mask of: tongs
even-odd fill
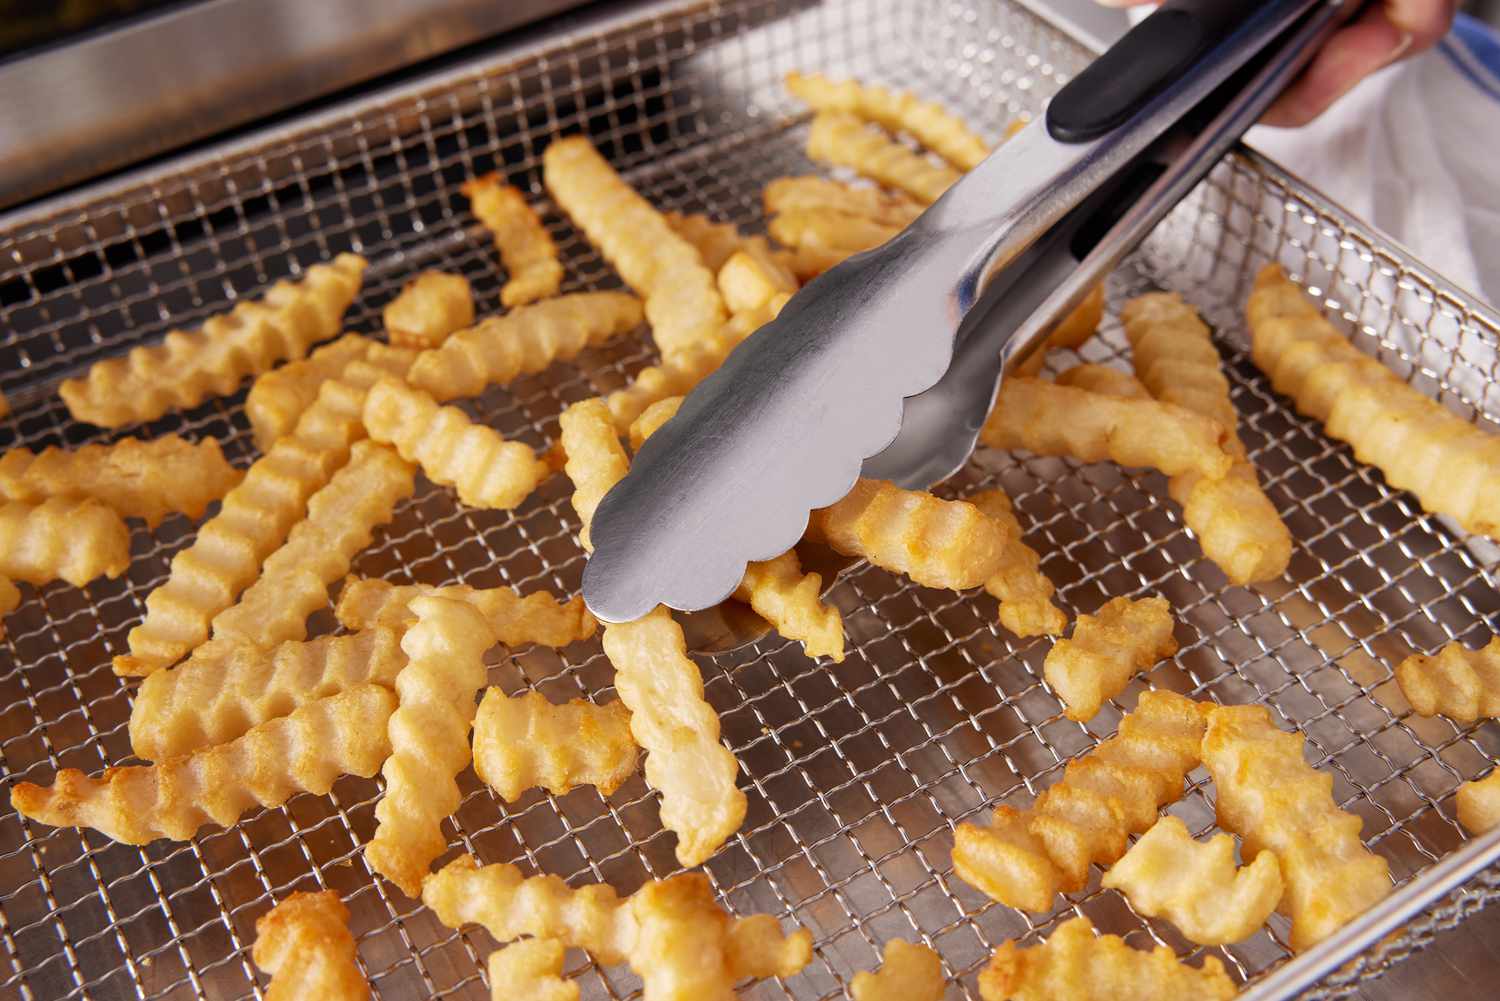
[[[1004,371],[1036,350],[1057,318],[1073,307],[1171,210],[1251,126],[1348,12],[1347,5],[1320,0],[1168,0],[1059,91],[1039,117],[962,178],[906,229],[882,246],[851,258],[814,280],[688,395],[676,416],[651,437],[593,515],[593,552],[583,574],[583,594],[592,612],[607,622],[632,621],[661,604],[686,612],[714,606],[735,591],[749,562],[777,557],[803,537],[811,511],[839,500],[861,475],[924,489],[958,471],[972,452]]]

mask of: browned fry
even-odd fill
[[[348,928],[349,912],[334,891],[300,892],[289,895],[256,921],[256,938],[252,955],[255,964],[273,977],[265,1001],[362,1001],[370,997],[370,990],[357,965],[355,941]]]
[[[419,349],[435,348],[454,332],[473,325],[475,317],[474,301],[468,280],[461,275],[427,270],[405,285],[401,293],[384,308],[383,319],[390,343],[397,346]]]
[[[508,309],[558,294],[563,275],[563,269],[555,242],[520,190],[502,183],[497,175],[489,174],[466,182],[460,190],[470,199],[471,211],[491,233],[509,277],[501,292],[501,303]]]
[[[0,576],[0,638],[4,638],[5,632],[3,617],[13,611],[19,606],[21,599],[20,591],[11,580]]]
[[[497,641],[510,647],[532,644],[559,648],[592,637],[598,625],[579,596],[563,602],[550,593],[540,591],[522,596],[518,591],[505,587],[482,589],[461,585],[398,585],[375,579],[348,578],[341,592],[334,613],[345,629],[362,630],[383,626],[403,630],[417,620],[409,605],[414,598],[430,595],[466,602],[480,612],[495,635]]]

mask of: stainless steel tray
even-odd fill
[[[72,423],[52,392],[58,378],[348,247],[377,260],[349,325],[367,331],[410,270],[428,265],[463,270],[492,310],[502,275],[456,191],[464,177],[498,167],[539,196],[539,152],[556,134],[586,130],[655,203],[759,225],[759,189],[770,177],[814,169],[799,153],[806,123],[778,86],[788,68],[854,74],[944,100],[993,137],[1015,113],[1034,112],[1088,53],[1025,8],[995,1],[676,2],[602,7],[561,34],[524,36],[470,64],[0,220],[0,385],[19,406],[0,426],[0,446],[107,441],[112,436]],[[1259,996],[1342,996],[1500,893],[1500,834],[1469,842],[1454,820],[1452,792],[1500,753],[1500,728],[1412,718],[1390,672],[1406,651],[1479,638],[1497,625],[1496,563],[1287,408],[1246,360],[1241,306],[1255,268],[1272,257],[1287,264],[1366,347],[1457,408],[1500,417],[1497,316],[1266,162],[1246,154],[1224,164],[1109,283],[1112,304],[1153,286],[1181,290],[1215,323],[1252,455],[1299,543],[1287,578],[1255,589],[1230,588],[1186,533],[1158,475],[983,452],[947,490],[999,482],[1011,493],[1069,612],[1090,611],[1112,595],[1159,591],[1172,599],[1184,648],[1143,682],[1228,702],[1261,701],[1308,736],[1310,754],[1402,885],[1386,906],[1290,963],[1283,922],[1216,955]],[[746,989],[745,997],[832,998],[895,935],[933,944],[966,998],[992,947],[1010,936],[1034,940],[1075,909],[1134,942],[1191,951],[1168,924],[1137,918],[1118,895],[1089,887],[1053,916],[1029,916],[991,903],[951,875],[951,826],[1004,798],[1025,800],[1112,729],[1141,683],[1087,727],[1066,721],[1039,677],[1046,641],[1018,642],[997,627],[991,598],[924,590],[877,570],[855,568],[835,588],[852,648],[843,665],[814,664],[775,636],[735,653],[701,659],[708,694],[743,765],[750,810],[743,828],[705,868],[730,909],[770,913],[813,930],[817,955],[801,976]],[[260,996],[249,955],[254,919],[291,890],[332,887],[346,898],[376,997],[484,997],[482,931],[454,932],[367,872],[358,847],[372,835],[378,783],[345,778],[328,798],[303,797],[187,843],[125,848],[96,835],[31,825],[0,808],[0,996],[28,998],[236,998]],[[48,586],[9,617],[0,660],[0,750],[7,782],[126,762],[130,690],[108,667],[193,525],[175,518],[153,534],[136,530],[131,572],[83,590]],[[455,849],[626,891],[676,868],[652,798],[638,777],[606,800],[589,788],[557,799],[534,793],[508,809],[469,775],[466,800],[449,827]],[[582,565],[564,484],[556,480],[514,514],[462,509],[445,490],[423,487],[355,565],[360,574],[573,591]],[[651,357],[646,343],[631,341],[473,401],[482,419],[539,447],[551,440],[563,404],[617,386]],[[608,695],[612,673],[596,644],[521,652],[491,683],[563,697]],[[253,457],[238,395],[136,430],[218,436],[237,463]],[[614,275],[549,206],[574,288],[614,285]],[[586,997],[630,997],[637,982],[575,960]],[[1212,786],[1200,771],[1176,812],[1200,832],[1212,821]],[[1111,323],[1081,354],[1095,361],[1121,358],[1124,341]]]

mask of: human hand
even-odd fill
[[[1297,127],[1312,121],[1366,76],[1396,61],[1419,53],[1435,45],[1448,31],[1456,14],[1459,0],[1374,0],[1350,23],[1338,30],[1314,56],[1311,63],[1265,113],[1261,123],[1281,127]],[[1139,0],[1099,0],[1107,6],[1133,7]]]

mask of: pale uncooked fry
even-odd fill
[[[1077,891],[1086,884],[1089,864],[1112,864],[1125,853],[1128,833],[1142,833],[1155,824],[1160,807],[1180,797],[1185,774],[1197,765],[1209,707],[1172,692],[1149,691],[1142,694],[1136,710],[1123,716],[1117,735],[1067,765],[1062,779],[1044,792],[1028,810],[997,806],[990,825],[959,824],[955,831],[954,866],[959,877],[1005,905],[1035,911],[1049,910],[1056,893]]]
[[[899,233],[900,228],[859,216],[848,215],[831,209],[812,207],[782,211],[773,217],[768,224],[769,233],[779,242],[790,247],[820,248],[850,253],[864,251],[881,245]]]
[[[135,347],[128,354],[94,363],[84,378],[64,380],[58,391],[73,418],[108,428],[152,420],[174,409],[192,408],[210,397],[231,394],[245,377],[267,371],[283,360],[302,358],[313,345],[336,334],[343,314],[358,293],[367,262],[356,254],[339,254],[331,264],[312,265],[299,282],[278,281],[258,300],[242,302],[230,311],[208,318],[200,329],[170,331],[160,343]]]
[[[720,742],[720,720],[704,697],[700,670],[687,654],[682,630],[664,607],[659,607],[642,619],[629,623],[605,625],[603,647],[616,672],[615,684],[621,701],[631,713],[631,733],[646,754],[644,772],[648,784],[661,793],[660,819],[664,828],[678,835],[676,858],[686,868],[706,861],[741,824],[748,804],[735,782],[740,767],[732,752]]]
[[[334,891],[300,892],[289,895],[256,921],[256,940],[251,954],[256,966],[273,977],[265,996],[266,1001],[356,1001],[370,998],[370,986],[357,968],[356,943],[348,927],[349,911]]]
[[[922,213],[924,206],[900,193],[890,193],[876,187],[859,187],[815,175],[776,178],[765,186],[762,193],[763,209],[768,216],[805,209],[823,209],[865,219],[900,229],[910,224]]]
[[[925,205],[933,202],[960,178],[961,173],[948,166],[940,165],[896,142],[883,133],[868,126],[857,117],[841,112],[819,112],[813,119],[806,150],[810,158],[827,164],[849,168],[879,183],[906,192]]]
[[[501,302],[507,309],[557,295],[563,276],[563,269],[555,242],[520,190],[502,183],[495,173],[467,181],[460,190],[469,198],[471,210],[491,234],[508,275],[507,283],[501,288]]]
[[[1420,716],[1442,715],[1459,722],[1472,723],[1480,719],[1500,716],[1500,637],[1494,637],[1483,649],[1471,651],[1458,641],[1448,644],[1433,658],[1415,653],[1403,660],[1395,670],[1396,680],[1413,709]]]
[[[394,445],[404,459],[417,463],[432,482],[456,488],[460,501],[473,508],[507,509],[519,506],[552,471],[526,444],[506,440],[498,431],[473,421],[457,407],[442,407],[428,394],[395,379],[386,379],[371,389],[364,408],[364,422],[372,439]]]
[[[1214,778],[1219,826],[1241,836],[1247,857],[1269,848],[1276,853],[1287,888],[1279,907],[1291,917],[1290,946],[1297,951],[1308,949],[1392,892],[1386,860],[1368,850],[1360,839],[1361,818],[1338,808],[1332,797],[1333,777],[1312,768],[1302,757],[1303,736],[1277,730],[1266,707],[1245,705],[1214,708],[1202,745],[1203,763]]]
[[[806,75],[791,71],[785,79],[789,91],[817,111],[845,112],[877,123],[892,131],[905,131],[965,173],[973,169],[990,153],[989,146],[960,119],[935,102],[921,100],[912,94],[861,83],[855,80],[833,81],[820,74]]]
[[[391,449],[367,440],[354,444],[349,462],[308,500],[306,518],[292,527],[284,544],[265,560],[260,578],[240,596],[239,602],[214,616],[211,625],[213,639],[231,639],[268,647],[284,641],[305,639],[307,617],[327,604],[329,586],[346,574],[355,556],[369,545],[376,527],[391,520],[396,504],[413,493],[415,470]]]
[[[486,691],[475,718],[472,744],[475,772],[505,800],[514,802],[527,790],[538,786],[557,796],[581,785],[595,785],[604,796],[611,795],[636,769],[637,748],[629,730],[629,712],[618,702],[600,706],[579,698],[557,706],[535,691],[508,698],[498,687]]]
[[[1184,517],[1210,559],[1238,586],[1273,579],[1285,572],[1292,552],[1291,535],[1272,502],[1263,492],[1237,433],[1237,414],[1209,330],[1194,310],[1176,294],[1152,293],[1129,301],[1120,315],[1132,347],[1134,367],[1141,380],[1154,397],[1211,418],[1230,432],[1224,445],[1236,462],[1228,475],[1221,479],[1206,479],[1193,473],[1171,478],[1170,494],[1183,505]]]
[[[405,285],[400,294],[384,308],[382,318],[391,345],[416,349],[438,348],[452,333],[473,325],[475,318],[474,302],[469,282],[462,275],[427,270]]]
[[[1456,794],[1456,808],[1459,821],[1470,834],[1477,835],[1482,834],[1500,825],[1500,769],[1483,779],[1462,783]]]
[[[1076,349],[1096,333],[1103,316],[1105,304],[1105,288],[1103,282],[1093,288],[1079,305],[1061,319],[1048,334],[1044,343],[1014,369],[1015,375],[1034,376],[1041,370],[1050,351],[1056,349]]]
[[[1039,455],[1066,455],[1083,462],[1112,461],[1125,466],[1153,467],[1171,476],[1192,471],[1211,478],[1223,477],[1234,461],[1223,445],[1228,435],[1219,423],[1176,406],[1156,401],[1108,396],[1027,377],[1013,377],[1004,379],[997,402],[981,430],[980,439],[987,447],[1027,450]]]
[[[563,979],[565,948],[562,942],[552,939],[530,939],[512,943],[492,952],[486,961],[492,1001],[577,1001],[580,995],[579,984]]]
[[[1102,886],[1121,890],[1136,912],[1153,917],[1167,917],[1190,941],[1207,946],[1238,942],[1256,933],[1274,910],[1283,893],[1283,881],[1274,852],[1261,851],[1249,865],[1236,869],[1234,838],[1221,832],[1205,843],[1194,840],[1179,817],[1163,817],[1125,853],[1104,875]]]
[[[1135,674],[1176,653],[1178,645],[1174,638],[1170,606],[1164,597],[1151,597],[1135,600],[1121,596],[1108,601],[1096,615],[1079,615],[1071,638],[1057,640],[1044,661],[1044,677],[1063,703],[1066,717],[1083,722],[1097,714],[1104,701],[1121,693]]]
[[[1066,626],[1066,615],[1053,603],[1054,585],[1041,570],[1039,555],[1023,541],[1023,531],[1014,514],[1010,499],[1001,489],[990,489],[965,498],[1000,528],[1004,535],[999,569],[983,585],[1000,602],[999,619],[1004,627],[1019,637],[1060,634]]]
[[[594,511],[612,487],[629,471],[629,461],[619,439],[607,405],[603,400],[595,398],[570,405],[560,417],[560,443],[567,457],[565,471],[575,486],[572,504],[581,521],[580,542],[586,550],[591,550],[590,525]]]
[[[1087,917],[1075,917],[1064,922],[1039,946],[1021,949],[1012,941],[1003,942],[979,977],[979,992],[984,1001],[1229,1001],[1238,991],[1217,957],[1206,957],[1198,969],[1180,962],[1170,948],[1160,945],[1149,952],[1132,949],[1118,935],[1098,936]]]
[[[482,614],[498,642],[510,647],[532,644],[559,648],[592,637],[598,625],[580,596],[562,602],[550,593],[539,591],[523,596],[509,587],[482,589],[461,585],[396,585],[377,579],[350,579],[344,585],[335,608],[335,616],[344,627],[355,631],[384,626],[403,630],[416,620],[408,604],[413,598],[429,595],[467,602]]]
[[[705,214],[670,211],[663,216],[673,231],[697,250],[703,265],[716,274],[730,256],[741,249],[744,238],[737,226],[728,222],[715,222]]]
[[[18,782],[11,789],[11,804],[24,816],[48,825],[92,828],[121,843],[145,844],[160,838],[186,840],[207,823],[228,827],[253,806],[276,807],[300,791],[326,795],[340,774],[374,775],[391,750],[384,723],[395,707],[395,695],[379,685],[365,685],[304,705],[290,715],[262,723],[230,743],[212,746],[151,765],[110,768],[97,778],[69,768],[58,772],[51,788]]]
[[[557,361],[571,361],[583,350],[638,327],[642,319],[641,303],[634,296],[619,292],[585,292],[563,295],[520,307],[504,315],[485,318],[474,326],[451,335],[440,347],[422,352],[412,366],[407,381],[442,402],[479,394],[492,385],[504,385],[521,376],[539,373]]]
[[[902,489],[888,482],[860,479],[851,492],[835,504],[811,513],[808,537],[823,542],[844,555],[861,557],[884,569],[906,575],[922,586],[958,590],[982,585],[1000,569],[1006,538],[1001,528],[969,502],[940,499],[927,492]]]
[[[940,1001],[946,985],[940,958],[930,947],[893,938],[884,946],[882,963],[877,972],[859,971],[851,980],[849,991],[853,1001]]]
[[[372,343],[364,358],[348,363],[339,377],[322,383],[317,401],[302,414],[293,432],[276,440],[268,452],[250,467],[241,483],[224,497],[218,514],[201,525],[193,543],[173,558],[168,580],[146,597],[146,619],[129,633],[130,653],[114,658],[115,673],[127,676],[146,675],[174,663],[208,638],[212,618],[233,604],[240,593],[260,576],[263,561],[285,541],[289,532],[305,516],[308,500],[347,462],[352,444],[366,436],[361,414],[367,389],[387,375],[403,376],[415,355],[410,351]]]
[[[722,298],[732,315],[753,314],[764,308],[776,297],[795,293],[800,287],[798,280],[777,257],[763,238],[755,237],[745,241],[741,249],[732,255],[718,271],[716,282]]]
[[[1151,399],[1151,393],[1134,375],[1108,365],[1084,363],[1072,367],[1059,373],[1054,380],[1057,384],[1106,395],[1138,399]]]
[[[347,334],[317,349],[306,358],[290,362],[256,377],[247,395],[244,407],[257,447],[266,452],[277,438],[292,431],[303,413],[316,401],[322,383],[338,376],[350,362],[365,357],[374,341],[357,334]]]
[[[376,808],[377,828],[364,853],[369,865],[415,899],[431,863],[447,847],[440,823],[460,805],[461,796],[456,777],[471,761],[469,730],[476,712],[475,695],[484,685],[487,673],[483,654],[493,643],[493,634],[479,613],[466,603],[425,595],[409,602],[418,619],[400,641],[408,661],[395,680],[399,705],[387,723],[392,753],[382,769],[386,791]]]
[[[38,454],[16,447],[0,455],[0,498],[34,504],[50,497],[91,497],[108,505],[123,517],[140,517],[152,528],[170,513],[180,512],[194,519],[201,518],[210,502],[221,498],[243,475],[225,460],[217,440],[209,438],[194,444],[173,434],[147,440],[127,438],[109,445],[88,445],[72,451],[51,446]]]
[[[1391,487],[1412,492],[1426,511],[1451,516],[1467,531],[1500,539],[1500,435],[1489,434],[1411,386],[1378,361],[1359,350],[1321,315],[1310,301],[1292,299],[1300,294],[1280,269],[1273,266],[1261,272],[1251,299],[1252,331],[1252,358],[1279,393],[1289,396],[1300,412],[1323,421],[1328,435],[1351,445],[1358,460],[1378,467]]]
[[[714,284],[714,274],[705,266],[694,247],[675,233],[662,214],[630,187],[584,137],[576,136],[553,141],[543,154],[544,183],[557,202],[635,292],[645,300],[645,312],[654,340],[664,354],[710,336],[728,316]]]
[[[51,497],[36,505],[14,502],[0,504],[0,576],[40,586],[59,579],[80,588],[101,575],[116,579],[130,564],[130,532],[118,513],[93,498]]]
[[[20,591],[10,579],[0,576],[0,620],[19,606],[21,598]],[[5,635],[4,621],[0,621],[0,639]]]
[[[233,741],[258,724],[292,713],[302,705],[371,683],[393,689],[397,674],[406,663],[397,629],[375,628],[350,635],[321,637],[308,642],[290,642],[269,648],[227,640],[211,641],[197,648],[186,662],[146,677],[136,693],[128,725],[133,753],[144,760],[161,761],[195,750]]]

